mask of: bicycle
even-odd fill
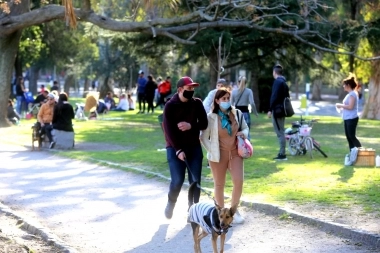
[[[317,119],[313,119],[308,121],[303,119],[301,115],[301,120],[292,123],[292,127],[285,130],[286,139],[288,140],[288,149],[290,154],[294,156],[297,155],[305,155],[308,151],[311,159],[313,156],[313,150],[317,150],[326,158],[328,157],[325,152],[323,152],[320,146],[320,143],[316,141],[311,135],[310,137],[313,124],[319,120]]]

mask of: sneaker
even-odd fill
[[[55,145],[55,142],[54,141],[50,143],[49,149],[53,149]]]
[[[288,159],[287,158],[286,155],[282,154],[278,154],[277,157],[273,158],[273,160],[280,160],[284,161]]]
[[[167,205],[165,209],[165,216],[167,219],[171,219],[173,215],[173,212],[175,205],[176,204],[168,201]]]
[[[233,217],[233,222],[231,223],[236,224],[243,224],[245,220],[244,219],[240,214],[239,211],[236,211],[236,212]]]

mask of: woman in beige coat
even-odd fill
[[[201,142],[207,151],[207,156],[213,176],[214,182],[214,194],[215,200],[219,206],[224,207],[224,190],[227,170],[229,171],[232,179],[233,187],[231,202],[231,206],[240,202],[243,187],[244,173],[243,159],[238,155],[237,146],[237,136],[241,136],[244,138],[248,138],[249,129],[241,111],[231,106],[230,100],[231,92],[223,87],[216,92],[211,112],[208,115],[208,125],[207,129],[203,130],[200,136]],[[238,212],[234,217],[234,223],[243,223],[244,220]]]

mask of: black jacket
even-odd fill
[[[68,103],[64,103],[63,105],[58,105],[60,104],[55,105],[54,109],[53,120],[53,129],[61,130],[64,131],[73,132],[72,120],[74,117],[74,111],[72,106]]]
[[[270,100],[270,111],[273,111],[277,104],[283,104],[285,97],[290,97],[289,92],[289,88],[287,84],[286,85],[286,80],[284,77],[280,76],[274,80],[274,82],[272,88],[272,92]]]
[[[206,129],[208,125],[207,115],[204,108],[202,101],[198,98],[193,98],[186,102],[182,102],[179,97],[178,93],[175,93],[171,99],[165,104],[163,116],[163,125],[165,133],[165,137],[167,145],[167,147],[173,147],[177,152],[180,148],[185,150],[190,147],[194,147],[201,144],[199,139],[200,131]],[[178,128],[177,124],[183,121],[187,122],[191,124],[191,129],[186,131],[182,131]]]

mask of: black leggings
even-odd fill
[[[356,130],[359,119],[357,116],[356,118],[352,119],[344,120],[344,125],[345,133],[349,146],[349,148],[350,150],[355,147],[361,147],[361,144],[359,140],[357,139],[356,134]]]

